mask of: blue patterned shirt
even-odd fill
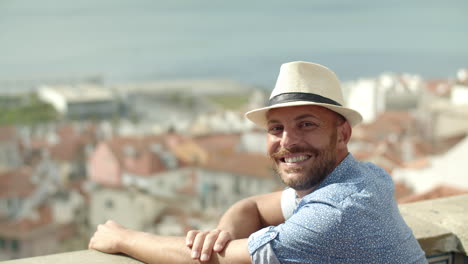
[[[284,223],[277,226],[271,226],[260,230],[249,237],[248,248],[252,258],[252,263],[400,263],[427,263],[425,256],[411,230],[406,224],[400,214],[394,198],[394,186],[391,178],[384,170],[371,163],[357,162],[350,153],[320,185],[311,193],[307,195],[299,202],[292,215]]]

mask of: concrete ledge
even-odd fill
[[[49,264],[56,263],[79,264],[85,263],[90,264],[106,264],[110,263],[115,264],[140,264],[144,263],[124,255],[118,255],[102,253],[94,250],[83,250],[81,251],[76,251],[70,252],[51,255],[20,259],[1,262],[3,264]]]
[[[400,205],[400,210],[405,220],[415,235],[429,259],[438,257],[437,254],[449,254],[450,262],[443,263],[468,263],[467,251],[468,247],[468,195],[460,195],[451,197],[412,203]],[[143,264],[141,262],[124,255],[119,255],[107,254],[92,250],[83,250],[52,255],[6,261],[0,263],[5,264],[42,264],[59,263],[76,264],[80,263],[99,264],[109,263],[118,264]],[[441,263],[439,260],[435,259],[430,263]]]
[[[468,247],[468,195],[455,196],[406,204],[400,205],[400,211],[408,225],[409,225],[427,256],[443,253],[450,253],[448,252],[460,253],[466,256]]]

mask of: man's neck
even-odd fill
[[[305,190],[296,190],[296,194],[298,198],[302,199],[305,196],[311,193],[315,190],[318,185],[318,184],[309,189]]]

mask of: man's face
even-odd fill
[[[281,178],[284,183],[297,191],[311,190],[325,178],[337,165],[337,152],[336,148],[337,138],[337,114],[325,108],[317,106],[294,106],[292,107],[278,108],[270,110],[267,115],[268,123],[267,150],[269,155],[276,164],[276,169]]]

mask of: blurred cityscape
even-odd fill
[[[245,111],[265,104],[270,93],[263,89],[229,80],[184,80],[106,85],[100,77],[92,77],[72,80],[46,80],[42,82],[0,81],[0,168],[0,260],[21,258],[84,249],[97,225],[112,219],[127,227],[164,235],[184,235],[189,229],[212,229],[220,215],[233,203],[243,198],[284,188],[266,155],[265,131],[258,129],[243,117]],[[468,193],[468,137],[468,69],[459,69],[455,79],[428,80],[413,74],[384,73],[375,77],[345,82],[343,86],[348,106],[360,111],[364,117],[364,123],[354,128],[349,150],[359,160],[373,162],[387,170],[395,180],[395,198],[402,203]]]

